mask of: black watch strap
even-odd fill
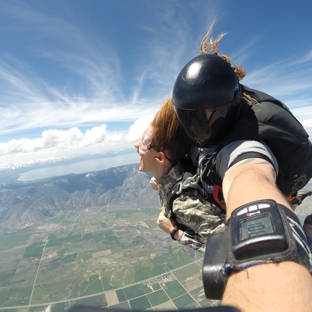
[[[176,240],[174,237],[178,230],[179,230],[178,226],[175,226],[174,228],[170,233],[171,238],[174,240]]]

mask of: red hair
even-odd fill
[[[164,151],[169,159],[173,161],[178,161],[182,159],[188,152],[190,147],[190,143],[175,113],[172,103],[171,96],[161,107],[159,111],[156,114],[153,120],[150,125],[153,127],[153,137],[152,144],[153,148],[157,151]]]

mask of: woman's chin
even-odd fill
[[[139,163],[139,171],[144,172],[143,169],[144,169],[142,161],[142,158],[141,158],[138,163]]]

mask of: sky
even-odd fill
[[[222,33],[227,33],[219,45],[219,52],[229,55],[234,64],[243,66],[248,75],[240,82],[248,86],[270,94],[286,104],[312,137],[312,42],[311,38],[312,20],[312,2],[305,0],[263,0],[259,1],[241,0],[159,0],[155,1],[141,0],[35,0],[22,1],[10,0],[0,0],[0,170],[40,164],[61,163],[66,159],[76,159],[89,155],[101,157],[106,153],[118,153],[118,163],[112,159],[105,167],[137,162],[139,158],[132,144],[138,140],[160,106],[170,95],[177,75],[188,61],[199,54],[199,46],[210,25],[215,22],[212,34],[213,39]],[[79,171],[72,166],[71,171]]]

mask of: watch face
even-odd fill
[[[244,206],[240,207],[232,214],[232,218],[230,226],[232,250],[234,255],[237,260],[243,260],[252,259],[261,256],[265,257],[265,256],[285,251],[289,245],[289,240],[285,232],[284,223],[282,216],[276,202],[269,200],[262,200],[258,202],[254,202]]]
[[[270,234],[274,233],[274,230],[272,222],[270,215],[267,214],[263,216],[258,216],[255,218],[248,219],[250,218],[245,219],[240,222],[240,240],[244,240],[249,238],[256,237],[261,235]]]

